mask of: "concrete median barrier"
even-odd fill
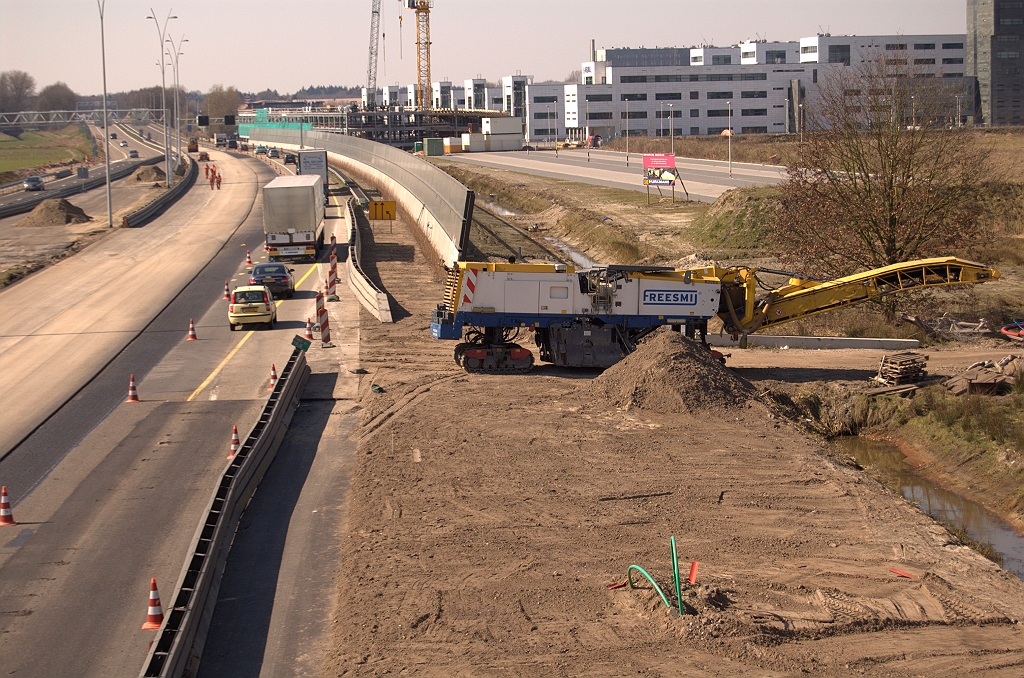
[[[349,252],[346,262],[346,269],[348,286],[360,303],[366,309],[383,323],[393,323],[388,297],[386,293],[376,287],[364,274],[361,267],[361,242],[357,225],[353,198],[348,198],[343,210],[348,230],[348,240]]]

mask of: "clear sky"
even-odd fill
[[[478,75],[491,80],[519,72],[541,79],[561,79],[587,58],[592,37],[598,47],[687,46],[701,43],[729,45],[745,39],[794,40],[824,31],[837,35],[963,33],[966,29],[966,0],[849,0],[840,3],[821,0],[587,0],[436,0],[431,14],[432,80],[461,81]],[[105,18],[108,92],[159,85],[158,34],[154,21],[146,19],[151,6],[162,21],[171,9],[178,18],[169,22],[169,34],[187,38],[180,61],[181,85],[204,91],[218,83],[253,92],[268,88],[287,94],[308,85],[366,85],[371,0],[188,0],[160,1],[107,0]],[[98,11],[95,0],[0,0],[0,70],[19,69],[33,74],[40,88],[60,79],[81,95],[102,92]],[[378,86],[415,81],[415,16],[398,0],[383,0]],[[398,15],[404,15],[400,33]]]

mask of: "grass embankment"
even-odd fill
[[[74,160],[79,161],[89,157],[92,152],[93,139],[78,125],[71,125],[59,130],[22,131],[16,136],[0,132],[0,173],[14,173],[19,170]],[[6,181],[15,180],[18,176],[14,175]]]
[[[669,153],[673,146],[676,156],[700,159],[725,160],[729,158],[729,141],[727,137],[717,136],[678,136],[679,127],[674,140],[658,137],[631,137],[628,144],[630,153]],[[732,160],[738,162],[773,165],[786,165],[795,159],[800,135],[775,135],[758,134],[754,135],[737,135],[732,138]],[[621,152],[626,152],[626,138],[618,138],[604,144],[604,148]]]
[[[694,220],[708,208],[705,204],[677,200],[674,205],[669,197],[654,196],[648,206],[645,193],[530,175],[498,169],[483,168],[442,160],[432,160],[441,168],[478,194],[478,202],[489,201],[524,214],[509,220],[537,230],[539,235],[555,236],[597,261],[625,264],[662,264],[676,261],[695,252],[692,240]]]

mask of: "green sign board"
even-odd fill
[[[299,349],[304,352],[308,351],[311,345],[311,342],[298,335],[295,335],[291,343],[295,347]]]

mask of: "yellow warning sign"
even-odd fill
[[[387,220],[394,220],[396,217],[396,201],[369,201],[368,219],[372,221]]]

